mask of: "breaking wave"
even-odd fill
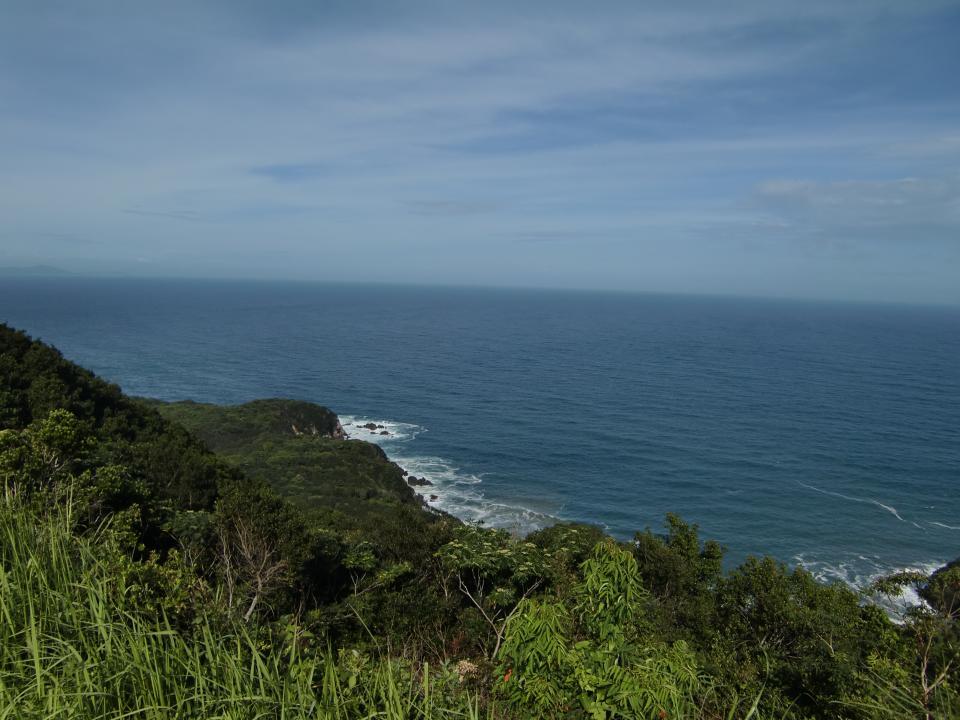
[[[425,427],[415,424],[369,417],[344,415],[339,418],[348,437],[375,443],[385,451],[390,459],[413,476],[425,479],[431,485],[414,487],[429,506],[442,510],[466,522],[482,524],[489,527],[506,529],[519,536],[557,522],[558,518],[530,508],[494,501],[485,496],[482,486],[483,476],[465,471],[446,458],[430,455],[416,454],[410,444],[420,435],[429,431]]]
[[[875,581],[881,577],[895,573],[908,571],[929,574],[945,564],[943,560],[906,567],[894,567],[883,564],[878,556],[859,555],[850,555],[839,561],[830,561],[820,560],[808,553],[794,555],[794,560],[812,574],[818,581],[826,583],[840,582],[857,591],[866,590]],[[900,595],[890,597],[873,595],[869,596],[869,600],[884,609],[893,620],[900,621],[908,608],[927,605],[913,588],[907,588]]]

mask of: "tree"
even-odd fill
[[[456,589],[469,601],[493,632],[494,638],[493,645],[488,652],[490,658],[496,658],[503,639],[506,625],[521,600],[538,588],[546,578],[547,565],[543,552],[531,542],[513,540],[505,531],[484,529],[474,526],[463,526],[454,530],[454,540],[441,547],[437,553],[445,572],[444,587],[453,580]]]

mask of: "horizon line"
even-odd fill
[[[960,310],[960,302],[947,302],[819,297],[795,295],[768,295],[717,291],[705,292],[673,290],[606,287],[586,287],[467,283],[417,282],[348,279],[340,280],[316,278],[187,275],[154,274],[77,272],[43,264],[35,264],[27,266],[0,266],[0,278],[7,280],[116,280],[208,282],[354,286],[459,290],[513,291],[556,293],[625,295],[732,300],[744,300],[825,304],[922,308]],[[45,274],[17,274],[17,270],[27,271],[41,269],[52,271]]]

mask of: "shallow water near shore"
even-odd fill
[[[647,526],[659,529],[667,512],[677,513],[726,546],[731,565],[751,554],[770,554],[788,563],[801,562],[819,577],[859,585],[894,568],[933,568],[960,553],[960,309],[629,294],[202,281],[5,278],[0,283],[0,319],[56,346],[67,356],[136,395],[226,403],[276,396],[311,400],[337,410],[349,434],[378,443],[403,467],[434,484],[421,490],[434,504],[465,519],[522,532],[557,519],[588,521],[624,539]],[[360,427],[370,421],[384,425],[388,436]]]

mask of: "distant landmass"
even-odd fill
[[[0,266],[0,277],[21,276],[37,277],[42,276],[65,276],[75,274],[54,266],[44,265],[32,265],[30,266]]]

